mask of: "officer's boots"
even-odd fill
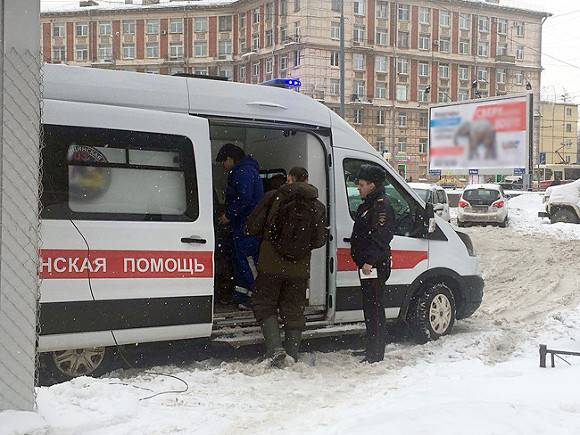
[[[287,355],[282,345],[279,326],[277,317],[271,316],[263,321],[261,327],[265,341],[266,349],[266,358],[270,360],[271,366],[281,368],[284,366]]]
[[[302,331],[299,329],[286,329],[285,334],[284,347],[287,354],[294,359],[295,363],[298,359],[298,352],[300,347],[301,341]]]

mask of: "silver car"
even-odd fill
[[[496,224],[502,227],[506,227],[508,223],[508,200],[501,186],[494,184],[479,184],[477,185],[470,185],[466,187],[458,203],[457,222],[458,226],[462,227],[468,224]]]

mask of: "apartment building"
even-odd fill
[[[539,159],[540,163],[551,164],[580,164],[578,157],[578,105],[571,103],[566,103],[548,102],[542,101],[540,104],[540,136]]]
[[[345,31],[345,118],[409,180],[427,178],[428,128],[428,105],[467,100],[472,98],[525,92],[531,88],[538,106],[541,74],[541,26],[549,13],[505,7],[495,1],[442,0],[420,1],[344,0]],[[341,0],[225,0],[183,1],[157,4],[150,0],[148,5],[102,5],[47,11],[41,15],[43,56],[45,61],[166,74],[182,72],[223,76],[235,81],[257,83],[276,77],[301,78],[302,92],[338,110],[340,100],[339,59]]]

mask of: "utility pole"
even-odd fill
[[[339,113],[344,120],[345,116],[345,45],[344,16],[344,0],[341,0],[340,11],[340,48],[339,55],[340,77],[340,108]]]

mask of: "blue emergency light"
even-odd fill
[[[285,88],[289,89],[293,88],[297,88],[301,86],[301,82],[299,79],[289,78],[277,78],[260,83],[261,85],[277,87]]]

